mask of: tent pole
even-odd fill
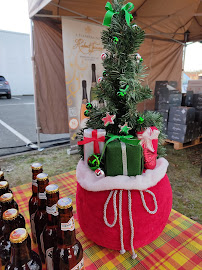
[[[34,91],[34,97],[35,115],[35,123],[36,127],[37,139],[38,151],[42,151],[43,150],[40,145],[40,133],[41,127],[39,127],[38,114],[37,107],[36,90],[36,86],[35,69],[35,65],[34,48],[34,43],[33,26],[33,22],[31,19],[30,21],[31,30],[30,35],[31,53],[32,68],[33,72]]]

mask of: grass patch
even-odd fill
[[[173,192],[173,208],[181,213],[198,222],[202,223],[201,205],[200,200],[202,196],[202,187],[200,173],[202,161],[202,145],[196,146],[181,150],[174,150],[172,145],[167,145],[167,160],[169,161],[168,176],[170,180]],[[80,158],[78,154],[69,156],[67,154],[67,145],[62,148],[46,149],[41,152],[35,152],[8,158],[0,158],[0,167],[5,173],[5,177],[9,182],[11,187],[27,183],[31,181],[31,171],[30,164],[36,161],[43,163],[44,172],[48,173],[50,177],[76,169],[76,166]]]

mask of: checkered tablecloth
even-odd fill
[[[118,269],[122,270],[127,269],[136,269],[140,270],[147,269],[162,269],[170,270],[179,269],[181,270],[202,269],[201,255],[202,257],[201,246],[202,242],[201,240],[202,236],[201,232],[202,226],[198,223],[186,217],[174,210],[172,210],[167,224],[160,237],[150,244],[140,249],[136,250],[138,256],[136,260],[131,260],[131,254],[127,251],[123,256],[117,251],[111,250],[98,246],[88,239],[81,230],[77,221],[76,207],[75,203],[76,187],[76,172],[72,171],[67,173],[55,176],[50,178],[50,183],[55,183],[59,185],[60,191],[60,197],[69,196],[73,200],[73,204],[77,239],[81,242],[84,250],[84,264],[86,270],[102,269],[103,270],[113,270]],[[24,215],[29,233],[30,233],[30,228],[28,206],[28,201],[31,195],[31,183],[12,188],[14,196],[19,206],[20,212]],[[37,247],[33,245],[33,249],[37,251]]]

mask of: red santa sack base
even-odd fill
[[[168,163],[164,158],[159,158],[154,170],[146,170],[144,174],[133,177],[123,176],[108,177],[100,176],[96,176],[95,173],[85,166],[83,161],[79,161],[77,168],[77,188],[76,201],[78,218],[80,226],[87,237],[99,245],[110,249],[121,250],[122,254],[126,250],[136,249],[144,246],[152,242],[160,235],[166,224],[172,207],[172,192],[169,180],[166,174]]]

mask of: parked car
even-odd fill
[[[11,91],[9,83],[5,78],[6,77],[0,76],[0,96],[5,96],[8,98],[6,99],[11,99]]]

